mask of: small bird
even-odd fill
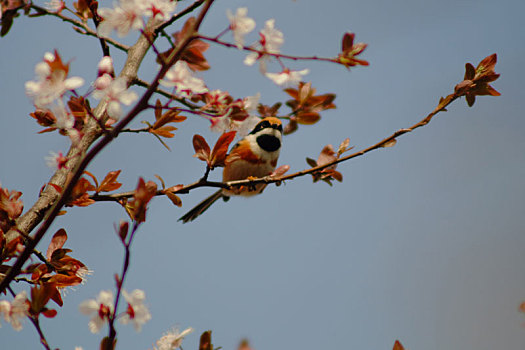
[[[281,148],[282,130],[283,129],[281,121],[275,117],[266,117],[260,121],[248,135],[242,139],[234,146],[226,157],[222,181],[225,182],[246,179],[250,177],[263,177],[271,174],[276,167]],[[221,189],[203,201],[179,219],[184,223],[194,220],[219,199],[222,198],[226,201],[233,195],[250,196],[258,194],[262,192],[267,184],[258,184],[251,188],[241,187],[229,189]]]

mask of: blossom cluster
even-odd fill
[[[283,66],[283,70],[278,73],[273,73],[267,72],[267,64],[273,56],[280,54],[280,49],[284,42],[284,36],[282,32],[275,28],[275,19],[270,19],[265,22],[265,26],[259,33],[260,38],[255,44],[250,47],[251,51],[244,61],[245,64],[251,66],[258,62],[261,73],[278,85],[283,86],[288,86],[295,85],[301,81],[304,75],[308,73],[308,69],[298,71],[294,71]],[[235,15],[228,9],[227,16],[230,22],[229,28],[232,32],[236,46],[240,49],[244,49],[244,36],[250,32],[255,28],[255,21],[251,18],[247,16],[247,8],[238,8]]]
[[[98,77],[94,83],[95,90],[93,93],[93,97],[99,99],[107,99],[108,104],[107,109],[107,113],[110,118],[117,120],[123,115],[122,104],[129,105],[135,101],[138,97],[136,93],[128,90],[127,81],[123,77],[114,78],[113,65],[111,57],[105,56],[100,60],[98,67]]]
[[[113,317],[114,311],[114,301],[112,291],[101,291],[96,299],[90,299],[83,302],[78,306],[81,313],[92,316],[88,325],[91,333],[98,333],[103,326]],[[132,323],[136,331],[140,331],[143,325],[152,318],[148,309],[144,303],[145,299],[145,295],[144,291],[136,289],[130,293],[124,290],[121,292],[128,304],[126,311],[120,318],[120,322],[124,324]]]
[[[144,21],[143,17],[152,18],[162,21],[168,20],[174,11],[176,6],[176,1],[164,0],[120,0],[117,6],[113,8],[102,8],[98,10],[98,14],[102,17],[103,20],[98,27],[98,34],[102,37],[108,37],[114,29],[120,38],[128,35],[130,30],[141,30],[144,26]]]

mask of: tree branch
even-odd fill
[[[70,23],[78,28],[73,27],[74,30],[84,35],[96,37],[100,39],[96,31],[91,28],[85,23],[81,21],[70,18],[59,13],[49,11],[42,7],[33,4],[32,3],[30,7],[41,13],[55,17],[60,18],[62,21]],[[126,52],[131,48],[128,46],[120,43],[110,38],[103,38],[104,41],[125,52]]]
[[[241,180],[226,182],[217,182],[209,181],[204,178],[191,184],[181,187],[170,192],[177,194],[186,194],[195,188],[204,187],[222,188],[229,189],[233,187],[245,186],[250,187],[260,183],[270,184],[273,183],[280,183],[284,181],[310,174],[314,174],[339,163],[361,156],[371,151],[385,147],[385,145],[394,140],[398,137],[430,123],[433,117],[440,112],[446,110],[446,107],[460,96],[454,93],[448,96],[428,115],[420,121],[410,127],[398,130],[389,136],[374,144],[357,152],[351,154],[322,165],[317,166],[284,176],[274,177],[269,176],[261,178],[248,180]],[[105,195],[96,194],[89,197],[96,201],[113,201],[118,202],[123,199],[133,197],[134,191]],[[166,190],[158,190],[156,196],[165,195]]]
[[[257,53],[262,55],[271,56],[278,58],[282,58],[292,60],[309,60],[324,61],[334,63],[339,63],[336,59],[316,56],[296,56],[277,53],[271,53],[264,50],[260,50],[247,46],[242,46],[242,50]],[[230,48],[238,49],[238,46],[235,44],[227,42],[221,40],[217,37],[210,37],[203,35],[199,35],[199,38],[208,41]]]
[[[201,108],[197,105],[187,101],[185,98],[182,98],[175,95],[159,88],[155,88],[155,92],[165,97],[169,98],[178,102],[191,109],[198,109]],[[132,83],[135,85],[143,87],[148,89],[151,85],[147,82],[138,78],[135,78]]]
[[[172,24],[180,18],[192,12],[200,6],[206,1],[204,0],[197,0],[191,5],[187,7],[187,8],[173,16],[171,19],[164,23],[160,26],[155,31],[157,34],[162,31],[167,27]]]
[[[179,60],[186,47],[196,38],[196,34],[205,16],[214,0],[207,0],[192,29],[175,50],[170,55],[167,60],[168,64],[162,67],[146,92],[130,112],[114,127],[110,133],[104,135],[98,143],[83,157],[70,158],[67,168],[75,170],[69,175],[67,169],[58,170],[50,181],[61,187],[66,183],[66,176],[71,176],[60,195],[50,186],[44,190],[42,195],[30,211],[20,218],[24,225],[23,232],[29,232],[46,214],[46,218],[31,240],[26,241],[26,247],[0,283],[0,293],[4,291],[9,284],[18,274],[36,246],[44,236],[63,206],[67,203],[74,187],[89,163],[103,149],[143,110],[147,107],[148,101],[155,91],[159,84],[159,80],[163,78],[169,68]],[[128,52],[128,58],[120,76],[125,78],[130,83],[135,79],[139,67],[149,47],[148,40],[141,36],[136,43]],[[91,122],[86,133],[77,146],[73,146],[68,153],[83,154],[88,148],[101,134],[95,122]],[[100,118],[104,115],[108,101],[104,99],[96,108],[94,114]],[[161,24],[156,21],[150,21],[147,26],[148,30],[153,30]],[[44,195],[52,198],[42,199]],[[41,212],[41,216],[35,214]]]

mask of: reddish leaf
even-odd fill
[[[93,204],[96,202],[92,199],[88,197],[90,196],[86,193],[85,193],[81,195],[81,196],[74,200],[68,203],[67,206],[74,206],[85,207]]]
[[[90,176],[93,180],[95,184],[95,188],[98,188],[99,186],[97,178],[91,173],[88,171],[87,171],[82,172],[86,175]]]
[[[106,336],[106,337],[103,338],[100,344],[100,350],[114,350],[116,345],[117,339],[113,339],[112,342],[110,338]]]
[[[221,135],[221,136],[216,143],[213,149],[211,156],[211,162],[210,166],[212,167],[223,166],[226,158],[229,146],[235,137],[237,131],[231,131]]]
[[[318,166],[317,162],[315,160],[308,157],[306,158],[306,162],[307,162],[309,166],[313,168]]]
[[[345,33],[342,40],[342,51],[335,62],[342,64],[348,68],[354,66],[359,65],[368,66],[369,64],[367,61],[355,58],[359,55],[367,48],[367,44],[362,43],[358,43],[354,44],[355,34],[353,33]]]
[[[82,283],[82,278],[79,277],[75,275],[55,274],[49,280],[50,283],[54,283],[58,287],[66,287],[80,285],[78,284]]]
[[[393,350],[403,350],[405,349],[401,343],[397,340],[396,340],[393,347]]]
[[[197,134],[195,134],[193,138],[193,145],[195,152],[194,157],[196,157],[201,160],[204,161],[208,162],[210,158],[210,148],[208,144],[205,139],[201,136]]]
[[[174,193],[169,191],[165,191],[166,196],[170,199],[173,204],[179,207],[183,206],[182,205],[182,202],[180,198],[175,194]]]
[[[119,171],[112,171],[107,174],[103,180],[100,186],[98,187],[97,192],[109,192],[117,189],[121,187],[122,185],[123,184],[116,181],[121,171],[122,170],[117,170]]]
[[[63,306],[63,301],[60,293],[57,288],[55,288],[54,293],[51,294],[51,300],[53,300],[57,305],[62,306]]]
[[[88,0],[79,0],[78,2],[74,2],[73,5],[74,6],[76,10],[76,14],[77,14],[82,18],[86,20],[93,17],[92,13],[88,5],[88,1],[91,2]]]
[[[163,189],[165,188],[165,183],[161,176],[156,174],[154,176],[160,181]]]
[[[242,339],[237,349],[238,350],[252,350],[251,346],[250,345],[248,340],[246,339]]]
[[[177,130],[177,128],[172,126],[164,126],[157,129],[150,129],[149,132],[165,138],[170,138],[174,137],[174,135],[171,131]]]
[[[185,121],[188,117],[178,115],[180,112],[180,110],[174,108],[169,110],[161,116],[157,118],[156,117],[156,122],[154,123],[152,127],[153,129],[157,129],[168,123],[177,123]]]
[[[298,113],[296,117],[296,119],[297,123],[306,125],[310,125],[314,124],[319,121],[321,117],[318,113],[314,112],[306,112],[302,113]]]
[[[57,315],[57,311],[53,309],[47,309],[42,312],[42,313],[45,317],[49,318],[53,318]]]
[[[157,185],[153,182],[149,180],[146,184],[143,178],[139,178],[137,186],[134,193],[134,198],[127,205],[128,212],[132,218],[138,222],[144,222],[146,217],[147,205],[152,198],[156,195],[157,189]]]
[[[213,350],[213,347],[211,341],[211,330],[203,332],[200,338],[199,345],[199,350]]]
[[[283,131],[284,135],[288,135],[294,132],[298,129],[298,125],[295,119],[290,119],[289,123],[286,125]]]
[[[118,234],[123,243],[124,242],[127,236],[129,229],[129,223],[126,221],[121,221],[118,228]]]
[[[162,115],[162,111],[163,107],[161,102],[159,98],[158,100],[157,98],[154,110],[154,113],[156,121],[160,119]]]
[[[52,255],[55,250],[62,248],[65,243],[67,240],[67,235],[66,231],[62,228],[61,227],[54,235],[48,247],[48,249],[46,255],[47,260],[51,260]]]
[[[343,175],[339,172],[335,170],[330,170],[329,173],[331,177],[340,182],[344,181],[343,180]]]
[[[334,161],[338,159],[337,158],[334,151],[333,146],[329,144],[324,147],[319,156],[317,160],[317,164],[320,165],[324,165]],[[330,167],[330,168],[335,169],[335,165]]]
[[[40,131],[37,133],[40,134],[50,132],[57,130],[57,128],[55,127],[49,127],[51,128],[47,128]]]

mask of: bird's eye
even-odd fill
[[[266,120],[265,120],[256,125],[254,129],[252,130],[251,134],[254,134],[266,128],[270,127],[270,123]]]
[[[279,131],[282,132],[283,130],[282,124],[280,124],[275,128]]]

